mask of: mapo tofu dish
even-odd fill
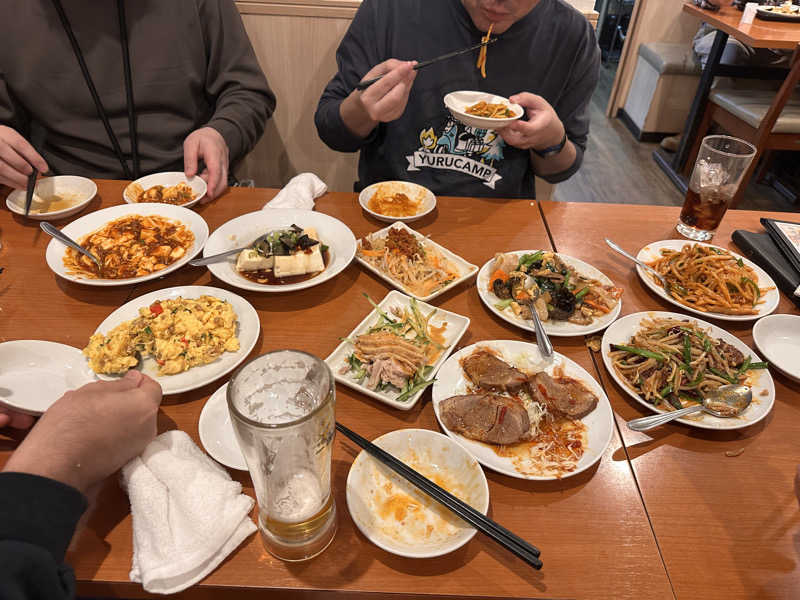
[[[93,279],[124,279],[144,276],[163,269],[180,259],[187,253],[194,243],[195,237],[189,228],[181,223],[157,216],[130,215],[110,222],[100,229],[77,241],[82,246],[97,257],[102,265],[101,269],[90,259],[70,248],[66,250],[63,261],[69,274]]]

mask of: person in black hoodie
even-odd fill
[[[72,569],[64,563],[65,554],[78,522],[88,505],[86,493],[143,451],[156,434],[156,418],[162,395],[159,383],[137,371],[129,371],[122,379],[112,382],[96,382],[67,393],[45,412],[7,461],[0,473],[0,596],[3,600],[68,599],[75,596],[75,578]],[[1,422],[7,425],[13,416],[5,412]],[[13,424],[25,424],[15,416]]]

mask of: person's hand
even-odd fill
[[[9,427],[17,429],[26,429],[31,427],[35,420],[32,416],[14,411],[10,409],[0,406],[0,428]]]
[[[509,145],[522,149],[534,149],[541,150],[559,144],[563,138],[565,130],[563,125],[552,106],[543,97],[525,92],[509,97],[510,101],[523,107],[527,112],[528,121],[516,120],[499,132],[501,136]]]
[[[364,109],[371,119],[376,122],[389,122],[401,117],[406,108],[410,92],[417,73],[413,68],[417,61],[408,62],[395,59],[390,59],[377,65],[365,74],[362,80],[367,80],[382,76],[380,80],[372,84],[365,90],[356,92]]]
[[[0,183],[15,188],[26,188],[28,177],[33,171],[31,164],[37,168],[40,173],[45,173],[49,171],[47,163],[26,139],[15,130],[6,126],[0,126]]]
[[[84,493],[92,486],[117,471],[130,460],[140,454],[157,433],[157,414],[162,395],[161,388],[157,382],[137,371],[129,371],[122,379],[111,382],[94,382],[65,394],[47,410],[6,463],[4,471],[24,472],[51,478],[72,486]]]
[[[192,177],[198,173],[198,165],[201,158],[205,164],[205,169],[198,175],[206,182],[208,190],[204,202],[210,201],[222,195],[228,186],[229,149],[222,135],[215,129],[211,127],[203,127],[192,132],[185,140],[183,145],[184,153],[184,171],[187,178]]]

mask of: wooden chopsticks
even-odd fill
[[[510,551],[530,565],[537,569],[541,569],[540,550],[484,515],[431,481],[390,454],[336,421],[335,428],[374,457],[468,523]]]

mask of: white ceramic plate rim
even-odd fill
[[[348,342],[343,340],[325,360],[333,372],[336,381],[379,401],[401,410],[409,410],[413,408],[425,390],[421,390],[413,395],[405,402],[398,402],[393,398],[399,394],[394,393],[390,396],[386,393],[374,391],[355,381],[346,374],[338,373],[343,365],[343,360],[353,346]],[[431,323],[438,324],[447,321],[448,329],[452,326],[457,326],[459,321],[463,324],[453,331],[450,338],[449,331],[444,330],[451,342],[434,364],[430,377],[435,377],[439,369],[444,363],[470,325],[470,318],[418,301],[418,306],[423,313],[427,314],[433,310],[437,310]],[[378,305],[385,313],[388,306],[407,305],[412,301],[410,297],[396,290],[391,290]],[[374,309],[370,309],[365,317],[346,338],[351,339],[367,330],[378,318]]]
[[[223,224],[211,234],[204,250],[205,257],[248,244],[267,231],[289,226],[294,223],[301,227],[312,227],[317,228],[321,243],[329,247],[331,255],[330,262],[321,273],[305,281],[283,285],[270,285],[253,282],[235,273],[236,254],[226,260],[207,265],[210,272],[219,279],[235,287],[251,291],[284,293],[308,288],[325,282],[336,276],[350,264],[356,252],[356,240],[351,230],[342,222],[327,214],[314,211],[298,209],[281,209],[267,208],[237,217]],[[319,229],[324,227],[335,234],[329,236]]]
[[[135,184],[139,184],[145,191],[155,185],[172,186],[176,185],[181,182],[186,182],[191,188],[196,197],[187,203],[176,205],[185,208],[189,208],[195,205],[203,199],[207,192],[207,185],[205,181],[197,175],[189,178],[182,172],[176,171],[154,173],[140,178],[128,184],[123,191],[122,196],[125,202],[131,204],[139,204],[134,201],[129,199],[126,192],[131,185]]]
[[[634,332],[638,330],[641,321],[646,318],[669,318],[694,321],[703,328],[711,330],[711,337],[724,341],[734,346],[746,356],[750,354],[754,363],[762,359],[738,338],[721,328],[708,322],[682,314],[660,311],[645,311],[626,315],[618,320],[606,330],[601,343],[601,353],[606,370],[618,385],[632,398],[651,412],[658,413],[670,412],[655,407],[644,400],[620,378],[613,367],[609,354],[611,343],[628,343]],[[723,419],[707,414],[700,415],[696,420],[680,418],[675,421],[695,427],[712,430],[733,430],[751,426],[765,418],[771,411],[775,398],[774,381],[766,368],[757,375],[753,387],[753,403],[744,414],[755,415],[754,407],[762,409],[755,418],[744,419],[736,418]],[[759,394],[765,389],[769,392],[766,397]]]
[[[622,303],[622,296],[614,309],[602,317],[594,318],[593,322],[587,325],[582,325],[566,322],[557,322],[549,320],[543,323],[545,330],[548,335],[561,337],[586,335],[603,330],[616,320],[621,311]],[[491,258],[481,267],[476,281],[479,297],[487,308],[497,316],[509,323],[527,331],[536,332],[533,324],[518,318],[508,309],[501,311],[495,307],[495,303],[501,301],[488,288],[491,265],[495,259]],[[614,285],[611,279],[590,264],[565,254],[555,253],[564,262],[572,267],[582,275],[595,279],[607,285]],[[519,256],[536,252],[540,250],[516,250],[502,253]]]
[[[159,278],[179,269],[200,252],[208,237],[208,225],[200,215],[181,206],[152,203],[118,205],[99,210],[85,215],[70,223],[61,229],[62,233],[76,241],[85,236],[100,229],[113,220],[130,215],[158,216],[179,222],[191,230],[195,237],[193,244],[182,258],[163,269],[141,277],[124,279],[90,279],[68,274],[63,264],[63,260],[67,247],[55,238],[51,240],[46,249],[46,261],[51,270],[58,276],[75,283],[93,286],[118,286],[135,284]]]
[[[407,226],[399,220],[391,225],[368,235],[368,237],[386,237],[390,228],[403,229],[425,244],[431,246],[457,265],[462,272],[461,276],[433,293],[426,296],[419,296],[406,289],[402,284],[369,263],[356,253],[356,260],[362,265],[376,275],[389,283],[406,294],[424,302],[428,302],[470,278],[478,271],[478,267],[432,240]]]
[[[644,246],[637,255],[637,259],[647,262],[654,260],[660,256],[660,249],[665,248],[679,251],[685,244],[697,244],[726,252],[735,258],[740,259],[748,266],[754,270],[759,280],[759,287],[773,287],[765,295],[765,302],[758,306],[758,313],[754,315],[729,315],[713,312],[704,312],[682,304],[676,301],[651,279],[640,266],[636,266],[637,274],[647,287],[665,300],[678,307],[701,317],[729,321],[751,321],[756,320],[771,313],[777,308],[780,298],[777,288],[771,277],[756,264],[744,257],[730,250],[711,244],[686,240],[671,239],[652,242]]]
[[[385,551],[401,556],[411,558],[430,558],[447,554],[456,550],[470,541],[478,531],[471,527],[466,527],[463,534],[454,538],[450,544],[442,544],[437,551],[432,551],[412,553],[387,543],[384,538],[374,533],[353,514],[353,497],[356,493],[354,480],[357,467],[361,469],[361,463],[372,457],[363,449],[356,457],[351,465],[346,482],[346,499],[351,518],[363,535],[371,542]],[[464,452],[465,458],[470,459],[483,486],[485,505],[474,508],[483,514],[487,513],[490,500],[488,484],[485,475],[473,456],[457,443],[437,432],[424,429],[409,428],[392,431],[382,435],[371,442],[381,447],[381,441],[388,436],[400,435],[404,434],[417,436],[430,434],[442,436],[456,452]],[[422,543],[417,546],[423,549],[426,544]]]
[[[211,395],[204,405],[198,421],[198,431],[201,443],[208,454],[219,463],[233,469],[247,471],[248,467],[239,447],[237,438],[233,430],[228,411],[226,393],[228,383],[226,382]],[[233,460],[218,450],[215,439],[231,439],[233,446],[239,449],[239,461]],[[226,421],[220,422],[213,418],[213,412],[223,410],[226,414]]]
[[[510,459],[497,456],[487,445],[467,438],[446,428],[441,419],[439,411],[439,403],[453,394],[456,385],[445,383],[442,375],[434,384],[432,394],[434,411],[441,429],[474,456],[482,465],[499,473],[520,479],[543,481],[549,481],[569,478],[590,468],[601,459],[612,439],[615,428],[613,412],[609,401],[601,385],[581,366],[567,357],[556,352],[552,363],[544,370],[551,373],[554,367],[561,365],[565,375],[579,380],[597,396],[598,402],[597,407],[591,413],[579,420],[587,426],[587,436],[591,444],[592,430],[604,427],[607,433],[596,447],[587,448],[576,469],[558,478],[522,474],[515,469]],[[470,354],[478,348],[491,348],[508,354],[533,353],[537,356],[541,356],[536,344],[513,340],[489,340],[476,343],[461,349],[450,357],[441,370],[452,369],[463,379],[463,374],[459,362],[461,358]],[[594,428],[587,421],[599,421]]]
[[[417,220],[429,214],[436,206],[437,202],[436,197],[433,192],[424,186],[412,182],[404,181],[395,180],[379,182],[371,185],[363,189],[360,193],[358,198],[361,208],[375,218],[385,222],[409,222]],[[384,215],[371,210],[368,206],[369,201],[374,195],[378,187],[384,185],[390,185],[415,190],[411,193],[417,194],[421,191],[425,193],[421,205],[421,211],[411,216],[403,217],[396,217]]]
[[[231,303],[237,315],[237,334],[241,348],[235,353],[225,352],[212,363],[196,367],[175,375],[157,375],[155,363],[151,357],[144,360],[143,371],[161,384],[164,395],[178,394],[199,388],[214,381],[232,371],[247,358],[258,340],[260,331],[260,321],[256,310],[248,301],[234,293],[224,289],[206,286],[178,286],[151,292],[133,299],[111,313],[97,328],[94,333],[106,334],[119,324],[137,317],[139,308],[148,306],[157,300],[164,300],[180,296],[191,299],[206,295],[212,296]],[[114,380],[118,377],[98,374],[98,378],[105,380]]]
[[[97,190],[96,183],[90,179],[78,176],[54,176],[40,179],[37,183],[37,186],[46,180],[50,179],[73,180],[81,180],[91,191],[87,198],[70,207],[57,211],[33,214],[28,215],[28,217],[37,220],[56,220],[70,216],[79,212],[90,203],[92,199],[96,196]],[[24,200],[27,190],[15,189],[6,197],[6,205],[12,213],[24,216]]]
[[[766,333],[762,332],[771,322],[789,321],[796,322],[800,328],[800,316],[787,314],[773,314],[758,320],[753,328],[752,333],[755,345],[764,355],[770,366],[782,373],[789,378],[800,382],[800,370],[789,368],[783,361],[781,356],[771,350]],[[798,352],[800,352],[800,336],[797,343],[798,347]]]

